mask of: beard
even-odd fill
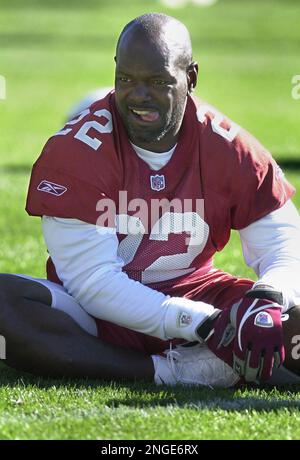
[[[140,129],[130,124],[127,124],[126,129],[129,137],[132,143],[136,144],[141,143],[147,143],[151,144],[155,142],[158,142],[163,139],[166,134],[168,133],[171,128],[172,127],[165,127],[158,129],[151,129],[146,130],[144,129]]]
[[[139,143],[146,144],[148,143],[151,144],[158,142],[164,139],[167,134],[173,131],[175,134],[177,130],[178,131],[182,121],[184,110],[179,110],[177,109],[163,119],[161,124],[162,125],[152,129],[150,125],[149,128],[144,128],[131,124],[128,120],[124,120],[125,127],[129,137],[132,143],[138,145]]]

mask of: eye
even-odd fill
[[[131,81],[129,77],[123,76],[119,76],[118,79],[119,82],[123,83],[127,83]]]
[[[166,85],[169,83],[165,80],[161,79],[155,79],[154,82],[155,85],[162,86]]]

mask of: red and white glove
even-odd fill
[[[231,308],[221,311],[215,320],[213,327],[214,331],[207,341],[207,346],[221,359],[231,366],[233,370],[248,382],[266,380],[271,377],[273,369],[278,367],[283,363],[285,356],[283,341],[283,335],[281,319],[281,314],[282,306],[271,300],[255,298],[255,290],[247,292],[246,296],[238,303],[233,305]]]

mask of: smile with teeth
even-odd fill
[[[148,122],[152,122],[156,121],[159,117],[159,113],[157,111],[141,110],[135,109],[131,109],[133,113],[143,121]]]

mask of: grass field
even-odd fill
[[[300,5],[299,1],[259,1],[220,0],[211,8],[202,8],[192,5],[184,9],[169,10],[153,0],[97,0],[78,1],[0,0],[0,74],[6,78],[7,98],[0,101],[0,272],[28,273],[34,276],[44,276],[44,263],[46,256],[38,219],[29,218],[23,209],[31,166],[48,136],[59,128],[68,109],[87,92],[94,88],[111,85],[113,81],[113,58],[116,39],[122,27],[132,18],[144,12],[159,11],[175,15],[190,28],[194,46],[194,57],[200,63],[200,79],[197,94],[211,102],[258,137],[283,165],[287,176],[299,191],[300,185],[300,132],[299,127],[300,101],[291,97],[291,77],[300,73],[300,33],[299,29]],[[249,389],[234,391],[178,388],[162,389],[147,384],[106,384],[88,381],[64,381],[39,379],[13,371],[1,364],[0,373],[0,439],[291,439],[300,439],[300,388],[272,389]],[[234,235],[226,251],[216,257],[216,265],[235,274],[253,277],[253,273],[243,264],[238,237]],[[294,199],[300,210],[300,193]]]

